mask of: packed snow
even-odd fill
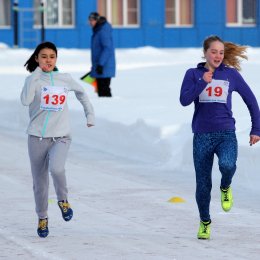
[[[211,207],[211,238],[208,242],[196,239],[199,223],[198,211],[194,196],[195,190],[195,177],[192,158],[192,141],[191,122],[194,106],[182,107],[179,102],[180,87],[186,70],[203,60],[201,48],[179,49],[160,49],[149,47],[116,50],[117,64],[117,75],[111,83],[113,98],[98,98],[92,87],[78,79],[90,69],[90,50],[59,49],[57,66],[61,72],[68,72],[85,88],[94,107],[96,116],[96,126],[87,129],[83,109],[72,92],[69,97],[69,104],[73,139],[66,166],[70,202],[74,211],[74,218],[68,223],[62,219],[56,200],[52,182],[50,182],[49,205],[49,236],[45,239],[39,238],[36,232],[38,220],[35,211],[29,160],[27,152],[27,142],[28,108],[21,105],[20,94],[25,78],[29,75],[23,66],[34,50],[25,49],[12,49],[0,43],[0,141],[1,220],[0,233],[0,259],[53,259],[130,260],[235,259],[260,259],[260,159],[260,144],[249,147],[249,135],[251,124],[249,113],[239,94],[233,94],[233,110],[236,123],[239,146],[238,168],[233,183],[234,206],[229,213],[224,213],[221,208],[219,187],[220,179],[216,158],[213,170],[213,183]],[[260,97],[259,75],[260,55],[260,48],[248,48],[249,61],[243,61],[241,73],[259,100]]]

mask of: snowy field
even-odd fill
[[[229,214],[221,210],[219,186],[220,178],[216,160],[214,165],[211,210],[212,223],[210,241],[201,241],[196,238],[199,222],[198,211],[194,196],[195,190],[195,179],[192,158],[192,145],[191,120],[194,106],[182,107],[179,103],[179,94],[182,80],[186,70],[201,61],[202,53],[201,49],[159,49],[148,47],[136,49],[117,50],[117,77],[111,81],[113,98],[98,98],[92,87],[78,80],[90,67],[90,50],[60,49],[58,55],[58,67],[60,71],[69,73],[84,86],[94,107],[96,115],[96,127],[87,128],[82,107],[71,92],[69,102],[73,140],[66,166],[69,191],[69,200],[74,211],[74,218],[68,223],[63,221],[57,205],[52,182],[50,182],[49,219],[50,235],[45,239],[39,238],[36,232],[38,219],[35,213],[29,160],[27,152],[27,136],[25,132],[28,122],[28,109],[20,104],[20,94],[27,72],[23,66],[33,50],[23,49],[9,49],[0,43],[0,180],[1,214],[0,237],[0,259],[47,259],[130,260],[235,259],[260,259],[260,144],[250,147],[248,143],[251,123],[248,110],[239,95],[233,94],[233,110],[236,121],[239,148],[238,169],[233,181],[234,206]],[[260,98],[260,49],[251,47],[248,51],[249,60],[242,63],[242,74],[258,98]],[[175,196],[185,200],[181,203],[172,203],[168,201]]]

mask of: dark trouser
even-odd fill
[[[194,134],[193,143],[193,157],[196,174],[196,199],[200,215],[200,219],[203,221],[209,221],[210,219],[209,209],[210,205],[212,184],[212,169],[214,157],[214,153],[218,156],[219,162],[219,169],[222,175],[220,187],[225,188],[229,187],[232,181],[232,178],[236,170],[237,151],[238,149],[237,145],[237,141],[235,131],[222,131],[224,132],[219,132],[200,134]]]
[[[98,95],[98,96],[103,97],[110,97],[112,96],[110,87],[111,79],[112,78],[97,78]]]

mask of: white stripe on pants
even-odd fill
[[[67,199],[68,192],[65,173],[65,164],[67,156],[71,141],[70,137],[48,138],[44,138],[40,139],[39,137],[28,135],[28,149],[31,165],[31,169],[33,181],[33,187],[34,195],[36,206],[36,212],[39,218],[43,218],[47,217],[48,203],[49,179],[49,171],[51,173],[58,201]]]

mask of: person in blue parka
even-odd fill
[[[91,39],[91,58],[92,66],[90,76],[97,79],[98,96],[108,97],[112,97],[110,86],[112,76],[115,77],[115,71],[116,67],[115,62],[115,51],[113,41],[112,32],[112,28],[110,24],[105,17],[101,16],[96,12],[91,12],[88,18],[89,23],[93,30],[93,33]]]

